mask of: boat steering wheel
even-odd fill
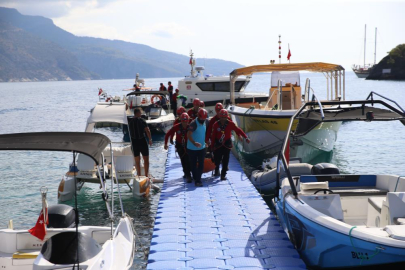
[[[323,193],[326,194],[326,192],[329,192],[329,194],[333,194],[334,192],[332,190],[328,189],[321,189],[317,190],[313,193],[316,194],[321,191],[325,192]]]

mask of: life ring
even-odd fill
[[[158,95],[153,95],[151,98],[151,102],[154,103],[156,102],[154,101],[156,97],[157,98],[158,98],[160,102],[162,100],[162,96]]]

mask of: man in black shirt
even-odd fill
[[[145,132],[148,137],[150,147],[152,144],[152,140],[150,131],[145,120],[141,118],[141,111],[137,107],[134,111],[134,117],[129,123],[132,146],[133,151],[135,160],[135,164],[138,176],[142,175],[141,174],[140,161],[140,155],[141,153],[144,161],[145,176],[149,176],[149,152],[148,143],[146,140]]]

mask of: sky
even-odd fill
[[[282,63],[287,63],[288,43],[291,51],[291,62],[326,62],[343,65],[347,70],[354,64],[363,64],[365,23],[367,24],[366,63],[374,63],[375,28],[377,27],[377,63],[394,47],[405,42],[405,15],[405,0],[388,1],[384,0],[257,0],[207,0],[201,1],[179,0],[73,0],[69,1],[57,0],[0,0],[0,6],[16,8],[20,13],[27,15],[40,15],[52,19],[56,25],[78,36],[87,36],[121,40],[148,45],[158,49],[185,55],[192,49],[197,59],[208,58],[215,58],[233,61],[246,65],[267,64],[273,58],[278,64],[278,39],[281,34],[281,47]]]

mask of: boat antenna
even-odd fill
[[[279,42],[278,40],[279,46],[279,64],[281,64],[281,35],[279,35]]]
[[[191,49],[190,52],[190,58],[189,63],[191,67],[191,71],[190,74],[191,72],[191,77],[194,77],[195,72],[194,70],[194,66],[195,62],[193,57],[194,55]]]
[[[365,28],[364,43],[364,63],[363,67],[365,67],[366,52],[366,26],[365,24]]]
[[[377,26],[375,29],[375,45],[374,60],[374,66],[376,63],[376,52],[377,38]]]

